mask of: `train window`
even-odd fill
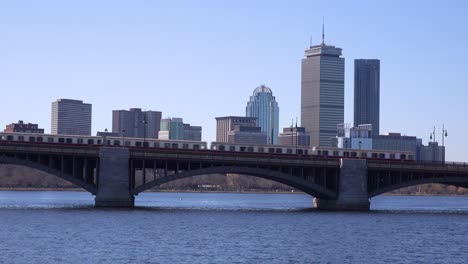
[[[293,153],[292,149],[289,149],[289,147],[286,151],[287,154],[292,154]]]
[[[111,145],[111,140],[106,140],[106,145]]]
[[[378,154],[376,153],[372,153],[372,158],[378,158]]]
[[[353,152],[355,151],[351,152],[351,157],[357,157],[357,152]]]
[[[159,147],[159,142],[154,142],[153,145],[154,148],[159,148],[160,146]],[[125,143],[127,143],[126,141]]]
[[[304,150],[304,154],[307,155],[308,155],[308,150],[306,150],[308,149]]]
[[[333,156],[339,156],[339,152],[335,150],[334,152],[333,150]]]
[[[240,148],[241,153],[242,151],[243,153],[246,149],[246,147],[242,146]]]
[[[176,143],[172,143],[172,148],[174,149],[178,149],[178,144]]]
[[[395,159],[395,154],[393,153],[390,154],[390,159]]]
[[[221,145],[217,148],[221,151],[225,151],[225,146],[223,145]]]
[[[7,140],[12,141],[13,140],[13,136],[9,135],[7,136]]]
[[[379,153],[379,158],[381,159],[385,159],[385,153]]]
[[[190,144],[184,143],[182,148],[185,149],[189,149],[189,145]]]
[[[83,144],[83,139],[82,138],[78,138],[77,140],[77,144]]]
[[[149,142],[145,142],[147,141],[143,142],[143,146],[145,147],[149,147]]]
[[[350,152],[346,151],[344,152],[343,153],[344,158],[345,157],[349,157],[349,153]]]
[[[254,148],[252,147],[247,147],[247,151],[250,152],[254,152]]]
[[[302,149],[297,149],[296,154],[303,154],[304,152],[304,150]]]
[[[361,153],[361,157],[362,157],[366,158],[367,156],[367,152],[363,152]]]
[[[404,154],[400,154],[400,159],[404,160],[405,158],[406,160],[406,155]]]
[[[52,137],[48,137],[47,142],[52,143],[54,143],[54,138]]]
[[[229,146],[229,150],[232,151],[236,151],[236,147],[234,146]]]
[[[65,138],[58,138],[58,142],[61,143],[65,143]]]
[[[323,156],[328,156],[329,154],[330,153],[326,150],[323,151]]]
[[[94,140],[92,139],[88,139],[87,142],[87,144],[94,144]]]
[[[164,148],[170,148],[170,143],[164,143]],[[139,142],[136,142],[136,143],[139,143]],[[141,143],[141,142],[140,142]]]
[[[118,146],[120,146],[120,141],[118,140],[114,140],[113,145]]]
[[[142,146],[142,142],[138,141],[136,141],[135,144],[136,147],[141,147]],[[167,142],[166,144],[168,144]]]
[[[66,143],[68,144],[72,144],[73,143],[73,139],[71,138],[66,138]]]
[[[35,142],[35,137],[29,137],[29,142]]]
[[[259,147],[258,150],[258,152],[263,153],[264,152],[264,148],[263,147]]]
[[[410,160],[413,160],[413,155],[408,155],[408,159]]]
[[[322,155],[322,151],[320,150],[318,150],[317,153],[318,156],[321,156]]]
[[[276,153],[281,154],[282,153],[282,149],[280,148],[276,148]]]
[[[194,144],[193,147],[194,150],[199,150],[200,149],[200,145],[196,144]]]
[[[41,137],[37,137],[36,140],[38,142],[43,142],[43,138]]]

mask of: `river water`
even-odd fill
[[[0,192],[0,263],[468,263],[468,197],[432,197],[380,196],[371,200],[371,212],[323,212],[312,209],[312,197],[300,194],[237,194],[215,193],[143,193],[136,198],[136,209],[93,209],[93,196],[83,192],[5,192]]]

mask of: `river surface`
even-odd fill
[[[17,192],[1,191],[0,196],[0,263],[468,263],[468,197],[435,197],[379,196],[371,200],[371,212],[323,212],[312,209],[312,197],[300,194],[237,194],[215,193],[143,193],[136,198],[136,209],[93,209],[93,196],[83,192]]]

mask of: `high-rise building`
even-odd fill
[[[14,123],[7,125],[4,131],[5,132],[9,132],[9,133],[13,132],[32,133],[38,133],[42,134],[44,133],[44,129],[38,128],[38,124],[27,123],[27,124],[22,121],[23,120],[19,120],[18,123]]]
[[[170,140],[184,140],[184,126],[183,119],[181,118],[165,118],[161,120],[159,135],[159,139]]]
[[[201,141],[202,135],[202,127],[200,126],[192,126],[189,124],[184,124],[184,140],[197,141]]]
[[[91,135],[92,107],[92,105],[79,100],[63,99],[59,99],[52,103],[51,124],[51,133],[54,134],[81,135]]]
[[[301,102],[301,126],[305,128],[310,134],[311,140],[311,146],[330,146],[332,138],[336,136],[337,124],[344,122],[344,58],[340,57],[342,54],[342,49],[334,46],[326,45],[324,41],[324,35],[322,35],[322,44],[309,47],[305,52],[305,58],[302,59]]]
[[[132,108],[128,110],[113,110],[112,115],[112,132],[117,133],[121,136],[123,135],[126,137],[145,138],[158,138],[158,133],[160,129],[161,112],[157,111],[143,111],[139,108]]]
[[[247,144],[258,145],[267,143],[267,136],[265,132],[261,131],[261,128],[257,126],[257,118],[253,117],[228,116],[226,117],[216,117],[217,125],[217,131],[216,142],[223,142],[234,143]]]
[[[261,85],[254,90],[253,94],[247,104],[246,109],[246,117],[257,117],[257,126],[259,126],[263,132],[267,133],[267,144],[278,144],[279,116],[279,109],[278,104],[275,99],[270,88],[264,85]]]
[[[373,135],[379,135],[379,130],[380,122],[379,124],[380,92],[380,61],[377,59],[356,59],[354,65],[354,126],[356,127],[361,124],[372,124],[372,131]]]

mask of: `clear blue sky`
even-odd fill
[[[314,43],[320,42],[322,17],[326,23],[326,43],[341,47],[346,61],[345,104],[345,122],[353,123],[353,60],[357,58],[376,58],[381,60],[381,132],[394,132],[421,137],[426,145],[434,124],[439,142],[443,123],[448,130],[447,160],[468,161],[467,121],[468,79],[468,5],[462,1],[237,1],[31,1],[0,1],[0,87],[1,97],[0,126],[20,120],[37,123],[50,132],[51,102],[59,98],[80,99],[93,104],[93,132],[111,127],[111,110],[134,107],[162,111],[164,117],[182,117],[186,123],[203,126],[203,139],[210,142],[215,139],[215,116],[244,115],[247,100],[257,85],[265,84],[272,89],[280,107],[280,127],[290,126],[291,118],[300,117],[300,62],[311,35]]]

